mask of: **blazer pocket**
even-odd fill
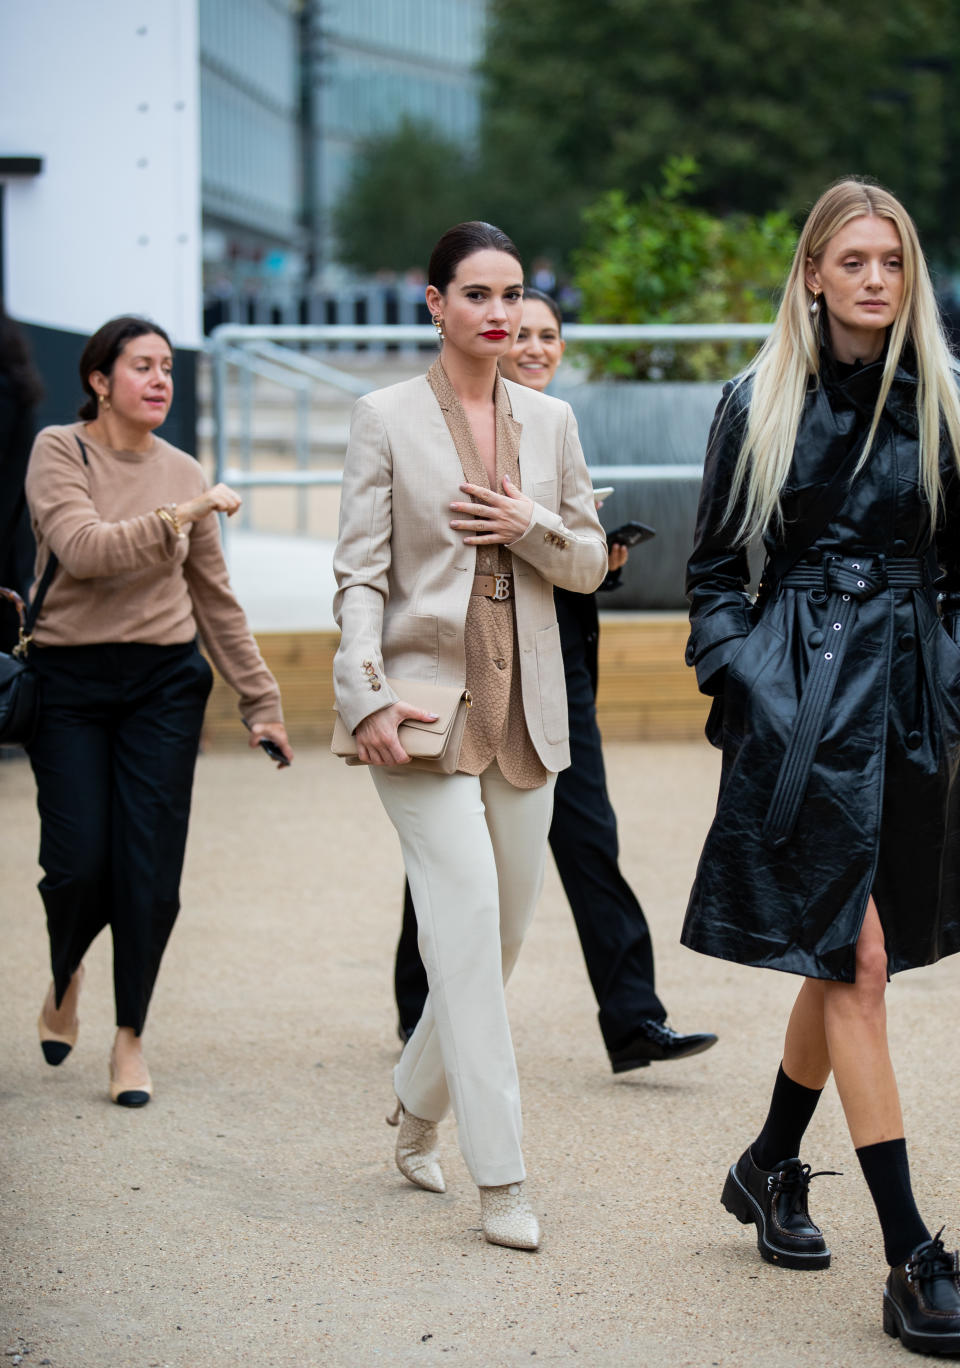
[[[553,744],[561,743],[568,738],[569,730],[565,683],[559,627],[555,622],[536,633],[536,646],[539,692],[544,734],[547,741]]]
[[[437,617],[430,615],[400,614],[392,616],[388,612],[383,625],[382,649],[386,673],[399,677],[430,680],[435,679],[439,658],[439,626]]]
[[[532,497],[534,501],[553,512],[557,512],[557,480],[538,481],[533,483]]]

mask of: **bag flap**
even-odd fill
[[[402,701],[420,709],[437,714],[437,721],[430,723],[408,718],[401,724],[402,728],[443,736],[449,730],[458,707],[467,692],[464,687],[437,684],[423,681],[400,680],[387,677],[387,682]]]

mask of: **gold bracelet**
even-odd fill
[[[155,510],[157,516],[171,527],[175,535],[179,538],[185,535],[178,518],[175,504],[171,504],[167,506],[161,506]]]

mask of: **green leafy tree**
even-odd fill
[[[720,218],[690,203],[699,172],[692,158],[674,158],[665,163],[660,190],[648,190],[639,202],[630,202],[620,190],[606,192],[584,212],[585,239],[575,258],[574,282],[583,297],[579,321],[593,323],[667,323],[772,321],[778,291],[789,268],[796,236],[789,216],[781,212],[756,216],[736,214]],[[588,347],[592,375],[653,379],[718,379],[740,368],[756,346],[725,343]]]
[[[469,155],[462,145],[442,136],[429,125],[405,118],[394,131],[369,140],[357,157],[350,185],[334,211],[334,230],[338,240],[338,260],[368,274],[386,270],[402,272],[415,267],[425,269],[434,242],[450,225],[477,216],[476,174]]]
[[[562,259],[579,241],[581,208],[614,187],[636,200],[669,156],[693,155],[701,168],[696,200],[714,213],[762,213],[776,206],[801,215],[829,182],[848,173],[873,176],[902,196],[918,221],[928,249],[942,261],[957,261],[960,154],[960,6],[949,0],[792,0],[788,5],[748,0],[492,0],[485,56],[484,179],[496,195],[499,218],[529,256],[545,250]]]

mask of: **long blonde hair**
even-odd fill
[[[726,517],[737,519],[737,539],[745,541],[772,525],[782,531],[781,494],[790,468],[809,379],[820,374],[819,325],[809,311],[813,296],[805,281],[808,259],[816,263],[835,234],[856,217],[873,216],[889,219],[898,231],[902,246],[904,291],[901,306],[892,325],[877,403],[856,470],[867,460],[905,343],[912,343],[917,363],[916,407],[919,435],[919,482],[931,510],[931,525],[935,526],[941,495],[939,464],[941,417],[960,468],[960,404],[952,358],[944,335],[930,279],[914,223],[899,201],[888,191],[852,178],[833,184],[816,202],[803,227],[773,330],[729,398],[734,401],[742,383],[753,381],[746,431],[736,464]]]

